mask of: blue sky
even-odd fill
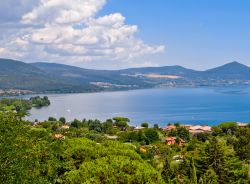
[[[127,19],[127,23],[136,24],[140,27],[139,37],[150,43],[161,43],[166,45],[166,52],[161,56],[160,63],[164,65],[173,65],[177,64],[199,69],[205,69],[232,61],[238,61],[250,65],[250,1],[244,0],[156,0],[143,0],[143,4],[141,0],[110,0],[102,12],[104,14],[115,10],[122,13]]]
[[[58,15],[52,15],[51,9],[42,9],[40,0],[21,0],[20,8],[24,11],[18,10],[19,14],[14,16],[18,17],[14,21],[6,7],[1,20],[0,29],[4,27],[9,33],[4,36],[5,40],[0,41],[0,57],[11,57],[31,62],[38,61],[43,61],[56,62],[90,68],[98,68],[112,69],[132,67],[149,66],[180,65],[190,68],[202,70],[227,63],[233,61],[238,61],[250,66],[250,1],[244,0],[106,0],[75,0],[69,1],[76,6],[64,3],[62,7],[59,0],[52,0],[54,3],[53,8],[58,10]],[[80,45],[75,38],[70,37],[72,30],[66,29],[73,25],[77,25],[84,29],[85,28],[96,34],[86,34],[74,33],[78,39],[83,36],[84,38]],[[71,15],[79,15],[79,20],[75,19],[67,22],[54,22],[55,19],[62,20],[61,12],[68,6],[67,11],[72,7]],[[24,27],[20,34],[13,35],[13,26],[8,26],[17,22]],[[92,9],[88,6],[84,7],[81,2],[91,2],[96,9],[88,15],[81,13]],[[21,49],[8,43],[16,41],[19,36],[21,38],[17,44],[21,44]],[[40,25],[34,25],[35,21],[41,21]],[[55,37],[49,36],[51,32],[55,32]],[[36,20],[31,18],[38,12]],[[65,36],[62,36],[61,30],[65,30]],[[14,3],[18,0],[10,0],[9,3]],[[59,36],[66,37],[58,41]],[[82,7],[82,8],[79,12],[77,7]],[[100,30],[96,31],[97,24]],[[72,44],[67,44],[70,40]]]

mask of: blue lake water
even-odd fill
[[[57,94],[47,95],[51,101],[51,106],[38,109],[31,109],[28,119],[32,120],[36,119],[40,120],[44,120],[51,116],[59,118],[59,117],[63,116],[69,121],[75,118],[80,119],[98,119],[103,120],[117,116],[128,117],[133,125],[138,125],[143,122],[148,122],[152,125],[157,122],[160,126],[164,126],[168,123],[173,123],[178,122],[188,124],[202,124],[213,125],[227,121],[233,121],[250,122],[250,87],[238,87],[236,88],[188,88],[183,89],[178,88],[172,89],[153,89],[126,91],[94,93],[70,94]]]

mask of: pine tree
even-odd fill
[[[218,183],[225,184],[225,183],[229,183],[228,172],[228,168],[226,162],[226,155],[225,157],[223,146],[218,139],[219,138],[213,138],[210,143],[207,147],[206,152],[206,156],[207,160],[206,160],[208,168],[212,168],[218,177]]]
[[[191,158],[191,170],[192,168],[191,173],[191,182],[190,180],[191,184],[197,184],[197,180],[196,169],[194,162],[194,160],[195,159]]]
[[[209,168],[211,169],[208,169],[204,175],[200,178],[199,183],[200,184],[218,184],[218,178],[216,174],[213,169]]]
[[[161,175],[162,175],[163,178],[167,184],[170,184],[171,182],[170,183],[173,173],[171,169],[170,162],[170,158],[167,156],[166,156],[164,164]]]

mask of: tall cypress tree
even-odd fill
[[[228,173],[228,169],[226,161],[226,155],[225,157],[223,146],[218,139],[219,138],[213,138],[210,142],[206,149],[206,156],[207,160],[206,160],[208,168],[212,168],[218,177],[218,183],[225,184],[225,183],[229,183]]]
[[[197,184],[197,180],[196,169],[194,162],[193,156],[191,159],[191,182],[190,180],[191,184]]]
[[[171,182],[170,183],[173,173],[170,166],[170,158],[167,156],[166,156],[162,172],[161,174],[163,178],[167,184],[170,184]]]

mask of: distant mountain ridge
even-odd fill
[[[148,67],[140,68],[134,68],[119,70],[99,70],[85,69],[73,66],[54,63],[32,63],[30,64],[19,61],[7,59],[0,59],[0,89],[13,89],[28,90],[36,92],[54,92],[58,93],[67,92],[86,92],[120,90],[145,88],[162,87],[188,87],[217,86],[250,85],[250,68],[247,66],[237,62],[233,62],[211,69],[204,71],[197,71],[180,66]]]
[[[217,73],[225,73],[225,74],[243,72],[249,74],[250,72],[250,67],[249,67],[238,62],[235,61],[224,65],[222,65],[222,66],[207,70],[206,72]]]

